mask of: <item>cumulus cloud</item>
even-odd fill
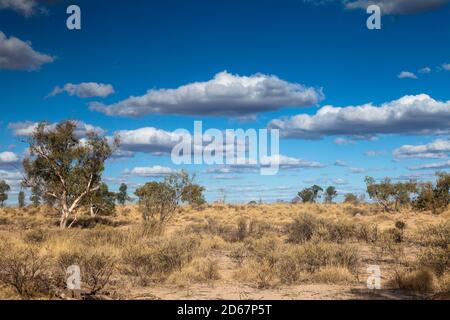
[[[324,98],[321,90],[306,87],[300,84],[287,82],[272,75],[257,74],[250,76],[233,75],[225,71],[215,75],[214,79],[204,82],[195,82],[173,89],[151,89],[143,96],[134,96],[111,105],[106,105],[96,102],[90,104],[91,110],[98,111],[113,116],[123,116],[138,117],[153,114],[167,114],[188,115],[244,117],[253,117],[257,112],[275,111],[285,107],[301,107],[315,105]]]
[[[401,79],[408,79],[406,78],[413,79],[418,79],[418,78],[414,73],[407,71],[402,71],[397,77]]]
[[[18,166],[20,164],[20,160],[18,156],[15,153],[8,151],[4,152],[1,152],[0,155],[0,168],[9,168]]]
[[[340,137],[338,138],[336,138],[333,142],[334,144],[339,145],[344,145],[355,144],[356,142],[354,140],[346,138]]]
[[[280,169],[288,169],[309,168],[323,168],[326,166],[321,163],[316,161],[303,160],[298,158],[290,157],[283,155],[275,155],[267,157],[263,157],[260,161],[262,167],[267,167],[272,166],[278,162]]]
[[[53,91],[48,95],[52,97],[65,92],[71,96],[76,96],[82,98],[86,98],[99,97],[104,98],[114,93],[114,89],[111,84],[107,84],[92,82],[84,82],[77,84],[67,83],[62,87],[56,86]]]
[[[114,132],[120,138],[120,149],[124,151],[139,152],[157,154],[169,154],[174,146],[182,139],[182,136],[177,133],[151,127],[147,127],[134,130],[125,130]]]
[[[364,168],[352,167],[350,169],[349,167],[349,171],[352,173],[357,174],[365,173],[368,172],[368,169]]]
[[[432,69],[428,67],[423,67],[425,68],[421,68],[419,71],[419,73],[424,74],[428,74],[432,72]]]
[[[393,152],[395,158],[446,158],[450,152],[450,140],[445,140],[438,139],[428,144],[420,145],[404,145],[397,149]]]
[[[435,100],[426,94],[411,96],[405,96],[399,99],[376,106],[370,103],[365,105],[344,107],[324,106],[313,115],[301,114],[288,118],[273,120],[267,125],[271,128],[279,128],[282,136],[286,138],[317,139],[327,136],[343,135],[360,137],[381,134],[443,134],[449,132],[450,118],[450,101],[444,102]]]
[[[201,153],[207,148],[219,152],[225,157],[236,156],[238,150],[248,151],[248,141],[244,139],[239,138],[235,135],[231,136],[230,132],[222,132],[223,141],[216,141],[213,137],[206,134],[206,131],[203,135],[203,140],[201,145],[197,145],[192,134],[187,131],[185,132],[176,131],[172,132],[152,127],[146,127],[133,130],[123,130],[115,132],[115,136],[119,137],[120,143],[120,150],[124,152],[135,152],[150,153],[154,155],[165,155],[170,154],[175,145],[181,142],[186,144],[190,144],[191,151]],[[227,143],[227,141],[234,141],[234,143]]]
[[[12,132],[14,136],[23,137],[27,137],[31,136],[36,129],[39,123],[28,121],[23,122],[9,123],[8,127]],[[100,135],[104,135],[106,131],[99,127],[88,124],[82,121],[74,121],[75,125],[76,123],[75,135],[80,138],[84,137],[90,132],[96,133]],[[53,130],[57,124],[55,123],[47,125],[49,130]]]
[[[156,166],[148,167],[137,167],[130,170],[126,170],[122,173],[127,176],[146,177],[162,177],[172,173],[177,172],[169,167],[165,167],[157,165]]]
[[[448,160],[448,161],[436,163],[425,164],[416,166],[412,166],[407,169],[412,170],[436,170],[450,168],[450,160]]]
[[[263,157],[259,160],[257,164],[251,163],[245,159],[238,160],[236,164],[231,164],[223,166],[210,168],[205,172],[212,174],[218,174],[222,175],[234,173],[255,173],[260,172],[260,168],[274,167],[278,165],[279,169],[283,170],[304,169],[318,169],[323,168],[326,166],[320,162],[307,160],[291,157],[283,155],[273,155],[271,156]]]
[[[368,150],[370,151],[366,151],[364,154],[369,157],[374,157],[384,155],[386,152],[383,150]]]
[[[442,63],[442,68],[447,71],[450,71],[450,62],[449,64],[445,63],[443,65]]]
[[[9,171],[1,170],[0,168],[0,180],[3,180],[12,187],[17,187],[20,183],[23,177],[21,173],[18,171]]]
[[[344,167],[348,167],[349,165],[344,161],[340,160],[336,160],[334,164],[336,166]]]
[[[3,9],[10,9],[15,11],[23,15],[28,17],[34,14],[35,11],[37,7],[37,4],[35,0],[0,0],[0,10]]]
[[[384,14],[400,15],[403,14],[411,14],[435,9],[448,3],[450,0],[358,0],[356,1],[344,1],[347,9],[361,9],[366,10],[368,6],[372,5],[376,5],[380,6],[383,15]]]
[[[1,30],[0,32],[0,69],[19,70],[26,70],[31,71],[39,69],[44,63],[50,63],[54,61],[54,57],[35,51],[31,46],[31,42],[25,42],[17,38],[12,36],[8,38]]]
[[[337,178],[332,180],[333,184],[338,185],[346,185],[349,183],[345,180],[340,178]]]

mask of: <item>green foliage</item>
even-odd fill
[[[359,202],[358,198],[355,194],[351,193],[348,193],[344,195],[344,203],[358,204]]]
[[[117,200],[119,204],[124,205],[128,200],[129,202],[130,198],[128,195],[127,190],[128,188],[126,184],[124,183],[122,183],[119,188],[119,192],[117,194]]]
[[[10,186],[3,180],[1,181],[0,182],[0,206],[2,207],[4,206],[4,202],[8,199],[8,194],[6,193],[10,191]]]
[[[155,220],[162,226],[166,224],[169,219],[173,216],[177,208],[181,202],[188,202],[192,204],[202,204],[204,200],[202,192],[203,192],[204,188],[193,183],[194,176],[190,177],[188,173],[182,170],[181,172],[170,174],[161,182],[150,182],[137,189],[135,193],[139,199],[140,210],[145,221]]]
[[[392,183],[390,178],[386,178],[379,183],[376,183],[372,177],[366,177],[365,180],[367,187],[367,192],[369,195],[369,197],[378,203],[384,211],[389,211],[398,210],[402,206],[410,204],[412,201],[412,195],[417,192],[417,184],[414,182],[408,182],[404,183],[400,182],[396,183]]]
[[[86,205],[88,205],[90,209],[91,216],[102,215],[113,215],[115,212],[115,206],[116,194],[112,192],[109,192],[108,186],[104,183],[102,183],[97,190],[90,193],[86,199]]]
[[[94,133],[89,133],[85,139],[81,140],[76,133],[76,121],[65,121],[53,127],[45,123],[40,123],[29,139],[29,155],[23,162],[25,177],[23,183],[24,187],[36,188],[36,193],[44,198],[49,197],[58,205],[61,213],[60,227],[65,229],[69,217],[82,203],[89,194],[99,188],[105,161],[110,157],[113,151],[107,140]],[[114,144],[117,145],[117,139]]]
[[[329,186],[325,191],[325,195],[324,202],[329,204],[332,203],[334,198],[338,195],[337,192],[336,188],[333,186]]]
[[[323,190],[320,186],[314,185],[312,187],[303,189],[303,190],[298,193],[298,197],[302,200],[303,203],[315,203],[320,196],[320,194]]]
[[[135,194],[138,196],[140,209],[142,216],[145,221],[150,220],[155,220],[160,222],[160,224],[165,224],[172,216],[177,206],[177,201],[175,192],[164,182],[149,182],[136,190]]]
[[[41,195],[39,193],[39,187],[35,186],[34,185],[31,189],[31,193],[30,200],[34,206],[39,206],[41,203]]]
[[[183,189],[182,198],[182,202],[186,202],[192,205],[200,206],[201,205],[205,203],[206,203],[203,193],[206,189],[204,187],[196,184],[189,184]]]
[[[20,191],[18,195],[18,204],[19,208],[21,208],[25,207],[25,193],[22,191]]]
[[[423,184],[419,187],[419,191],[417,199],[413,202],[413,206],[415,210],[423,211],[430,210],[434,214],[438,214],[445,210],[450,202],[450,174],[441,172],[436,174],[437,178],[437,181],[435,185],[428,183]]]

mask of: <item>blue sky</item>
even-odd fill
[[[295,163],[282,169],[277,176],[267,177],[244,170],[219,172],[215,166],[181,166],[197,175],[198,182],[207,186],[207,200],[216,201],[219,188],[224,188],[229,202],[266,201],[291,200],[300,189],[315,183],[323,186],[336,185],[341,196],[347,192],[363,193],[365,176],[430,179],[435,170],[448,170],[450,146],[447,132],[450,121],[450,6],[446,0],[415,1],[377,1],[383,12],[381,30],[367,30],[366,23],[365,0],[345,1],[260,0],[228,1],[74,1],[82,10],[82,30],[67,30],[66,25],[68,2],[60,1],[50,5],[32,0],[0,1],[0,105],[3,111],[0,123],[0,177],[15,187],[10,201],[15,202],[20,172],[19,163],[25,152],[25,131],[38,121],[54,122],[75,118],[109,136],[120,131],[130,138],[123,149],[130,156],[108,162],[105,179],[114,191],[123,180],[132,188],[147,181],[161,178],[167,168],[178,170],[167,154],[155,155],[153,151],[167,148],[161,137],[179,128],[193,130],[194,120],[202,120],[204,128],[233,129],[278,127],[281,133],[280,152]],[[173,90],[185,85],[195,90],[199,83],[213,84],[217,73],[228,77],[225,96],[189,95]],[[244,87],[251,94],[261,94],[250,106],[246,95],[233,95],[235,86]],[[163,99],[177,98],[176,105],[157,105],[155,95]],[[151,145],[134,144],[136,136],[157,142]],[[245,83],[257,79],[263,82],[258,88],[245,87]],[[270,85],[276,86],[282,93],[275,97]],[[131,97],[142,97],[137,108]],[[147,168],[145,175],[133,168]],[[126,113],[139,110],[133,118]],[[306,93],[313,93],[311,98],[305,98]],[[136,130],[151,127],[155,130]]]

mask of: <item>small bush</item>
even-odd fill
[[[295,249],[286,251],[282,254],[278,260],[277,265],[277,273],[281,283],[286,284],[292,284],[297,283],[300,279],[301,275],[301,271],[299,267],[299,262],[295,253],[296,247]]]
[[[440,247],[444,249],[447,249],[450,243],[450,221],[446,221],[446,222],[431,226],[428,226],[419,230],[418,235],[419,233],[419,243],[423,245],[423,246],[427,246]]]
[[[294,219],[294,220],[288,227],[288,242],[300,244],[310,240],[313,236],[314,233],[317,229],[319,225],[319,220],[315,217],[309,214],[302,214]]]
[[[450,271],[450,250],[437,247],[431,247],[423,250],[419,255],[418,262],[420,267],[428,268],[435,272],[436,275],[440,276],[444,274],[445,272]]]
[[[40,256],[38,251],[35,247],[29,246],[22,248],[15,247],[11,244],[7,243],[0,248],[0,283],[12,288],[22,297],[27,299],[42,295],[48,296],[52,294],[52,278],[49,272],[50,267],[47,259]]]
[[[186,265],[183,269],[172,274],[168,279],[169,282],[174,283],[180,286],[185,286],[193,282],[198,283],[212,283],[212,282],[220,279],[219,269],[217,260],[206,258],[194,259],[190,264]]]
[[[109,283],[115,268],[115,263],[116,261],[114,257],[103,252],[99,249],[93,249],[85,251],[80,250],[71,252],[63,252],[58,256],[57,261],[59,268],[58,285],[62,288],[66,288],[66,273],[69,266],[78,265],[81,270],[81,280],[83,287],[89,290],[90,294],[94,295],[103,290]]]
[[[125,273],[139,277],[140,282],[145,285],[150,280],[162,280],[175,271],[181,271],[182,267],[191,261],[196,250],[199,246],[199,240],[194,237],[184,237],[176,236],[172,238],[156,238],[144,243],[140,243],[132,244],[124,250],[122,258],[125,268]]]
[[[248,234],[247,227],[247,220],[243,218],[242,218],[240,219],[239,219],[237,227],[237,237],[238,241],[242,241],[246,238]]]
[[[374,243],[378,241],[379,237],[379,230],[377,225],[375,224],[362,223],[356,225],[356,229],[355,231],[356,237],[358,240],[362,240],[368,243]]]
[[[89,253],[83,260],[82,265],[82,278],[92,294],[95,294],[104,289],[109,283],[114,270],[115,259],[113,257],[101,252],[94,251]]]
[[[348,245],[340,245],[332,243],[321,242],[319,243],[307,243],[300,248],[297,258],[301,268],[310,272],[316,272],[322,267],[330,266],[339,267],[344,267],[353,272],[357,272],[359,264],[358,252],[356,247]]]
[[[318,270],[313,276],[314,281],[319,283],[336,284],[346,284],[355,282],[356,278],[347,268],[341,267],[323,267]]]
[[[281,242],[277,238],[268,236],[270,237],[266,237],[259,239],[253,240],[246,243],[246,248],[249,256],[258,261],[264,261],[268,263],[273,266],[275,265],[279,257],[280,251]]]
[[[254,283],[258,289],[264,289],[276,286],[278,284],[276,270],[271,262],[265,260],[261,261],[257,261],[253,259],[249,259],[243,266],[243,267],[236,271],[234,275],[235,278],[240,281],[250,283]]]
[[[317,218],[309,214],[302,214],[294,219],[293,223],[288,226],[288,242],[292,243],[301,244],[311,240],[320,241],[330,241],[340,243],[342,243],[354,237],[356,233],[354,224],[343,221],[329,221]]]
[[[240,244],[232,248],[231,253],[230,251],[229,256],[232,260],[235,263],[239,266],[241,266],[244,260],[247,256],[247,250],[245,246],[246,245]]]
[[[45,231],[41,229],[35,229],[27,232],[25,234],[24,238],[26,242],[31,243],[35,243],[35,244],[44,242],[46,241],[48,237],[48,233]]]
[[[436,280],[434,274],[430,271],[425,269],[409,272],[397,272],[391,282],[395,286],[400,289],[416,292],[425,293],[434,291],[436,287]]]

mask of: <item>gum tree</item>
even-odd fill
[[[336,188],[333,186],[329,186],[325,191],[324,202],[330,204],[332,203],[334,198],[338,195],[337,192]]]
[[[130,196],[129,198],[127,191],[128,188],[126,184],[122,182],[119,188],[119,192],[117,194],[117,200],[120,205],[123,205],[127,202],[126,201],[130,200]]]
[[[25,207],[25,195],[24,191],[20,191],[18,195],[18,204],[19,208],[21,208]]]
[[[60,228],[66,228],[70,217],[82,203],[89,194],[99,189],[105,161],[111,156],[113,150],[106,140],[94,133],[88,133],[86,138],[81,139],[75,134],[76,125],[75,121],[65,121],[51,128],[45,123],[40,123],[29,139],[29,156],[23,160],[24,172],[23,186],[38,189],[40,195],[54,200],[54,204],[60,211]],[[117,139],[113,146],[117,146]]]
[[[0,207],[4,207],[4,203],[8,198],[8,194],[6,193],[10,191],[10,186],[3,180],[1,181],[0,182]]]
[[[173,216],[181,203],[186,203],[198,205],[204,204],[203,187],[193,183],[195,176],[191,176],[183,170],[179,172],[170,174],[161,182],[150,182],[137,189],[135,193],[139,199],[139,205],[144,221],[152,221],[157,224],[162,228]]]

